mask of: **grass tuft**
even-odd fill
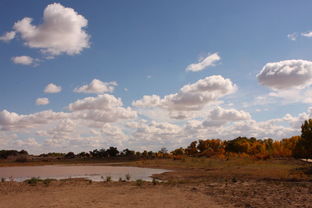
[[[130,181],[131,177],[129,173],[125,175],[127,181]]]
[[[112,177],[111,176],[107,176],[106,178],[106,182],[111,182],[112,181]]]
[[[137,179],[136,182],[137,187],[138,186],[142,186],[144,183],[145,182],[141,179]]]
[[[38,177],[39,178],[35,177],[30,178],[32,179],[28,179],[24,181],[26,183],[33,186],[37,185],[40,181],[43,181]]]

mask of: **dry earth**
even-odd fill
[[[87,181],[73,181],[69,182],[54,182],[48,186],[41,184],[32,186],[22,183],[7,182],[0,185],[0,208],[87,208],[111,208],[116,207],[135,208],[150,208],[155,207],[178,208],[198,207],[202,208],[204,207],[217,208],[221,207],[214,202],[210,196],[197,192],[184,190],[176,186],[158,185],[154,186],[150,184],[145,184],[139,187],[133,183],[106,183],[102,182],[89,184]]]
[[[141,187],[134,182],[106,182],[90,183],[85,180],[74,180],[52,181],[48,186],[42,183],[32,186],[25,183],[7,182],[0,183],[0,208],[82,208],[87,208],[139,207],[194,208],[242,207],[247,208],[290,208],[294,207],[301,208],[312,208],[312,182],[310,174],[306,175],[305,170],[312,171],[310,165],[294,160],[279,160],[257,161],[243,159],[226,161],[192,158],[186,161],[161,160],[141,161],[128,164],[133,166],[169,169],[173,171],[153,176],[167,182],[155,185],[146,182]]]
[[[179,208],[205,208],[237,207],[252,208],[270,208],[281,207],[285,208],[290,207],[305,208],[312,207],[312,182],[252,181],[235,181],[206,183],[168,184],[161,184],[153,185],[150,183],[145,183],[141,186],[137,186],[135,182],[104,182],[90,183],[84,180],[68,180],[66,181],[55,181],[48,185],[40,184],[33,186],[23,183],[10,182],[0,183],[0,208],[15,208],[19,207],[26,208],[83,208],[88,207],[93,208],[130,207],[143,207],[150,208],[154,207]]]

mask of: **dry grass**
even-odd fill
[[[246,158],[235,158],[226,160],[207,158],[186,158],[182,160],[159,159],[153,160],[146,160],[131,162],[125,164],[141,167],[146,167],[170,169],[175,171],[158,176],[164,179],[170,179],[173,177],[187,180],[194,179],[221,178],[232,178],[234,177],[242,180],[249,179],[270,179],[293,180],[308,180],[312,178],[308,175],[304,174],[303,168],[307,164],[301,161],[293,159],[287,159],[279,160],[275,159],[269,160],[257,160]]]

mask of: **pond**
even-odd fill
[[[113,181],[118,181],[120,177],[125,180],[128,173],[130,176],[130,180],[134,181],[138,179],[148,181],[152,180],[151,176],[154,174],[158,174],[168,172],[168,170],[160,169],[145,168],[133,167],[109,166],[85,165],[49,165],[45,166],[30,166],[8,167],[0,167],[0,178],[4,178],[6,180],[11,180],[20,182],[33,177],[38,177],[41,179],[51,178],[52,179],[82,178],[88,179],[94,181],[102,181],[106,179],[109,175]]]

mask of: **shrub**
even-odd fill
[[[107,176],[106,178],[106,182],[111,182],[112,179],[111,176]]]
[[[152,181],[153,185],[157,185],[158,183],[158,182],[154,177]]]
[[[142,186],[144,182],[142,179],[137,179],[136,182],[137,187],[138,186]]]
[[[234,183],[238,182],[237,181],[237,180],[234,176],[232,179],[233,184]]]
[[[52,179],[46,178],[48,179],[45,179],[41,182],[44,182],[42,183],[48,186],[51,182],[55,180],[56,179]]]
[[[37,185],[37,183],[41,181],[39,178],[33,177],[31,179],[25,180],[26,183],[33,186]]]
[[[23,163],[28,161],[27,156],[20,156],[14,161]]]
[[[127,181],[130,181],[131,177],[129,173],[127,175],[126,173],[126,177],[125,175]]]

